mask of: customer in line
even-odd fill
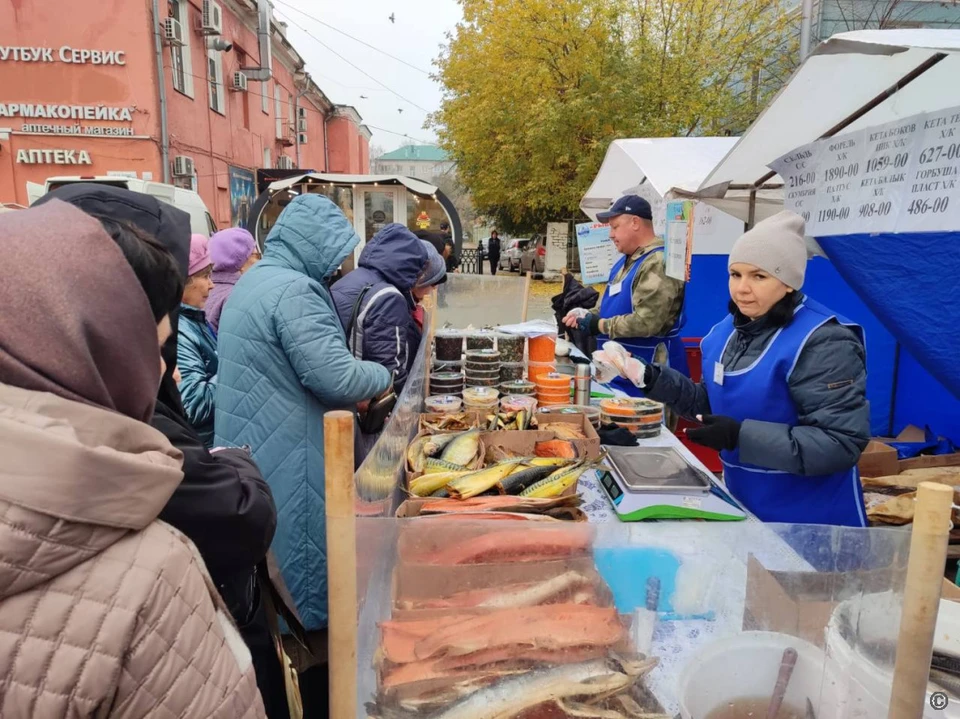
[[[424,242],[428,257],[427,263],[421,276],[411,291],[413,298],[416,303],[412,314],[418,330],[422,333],[424,322],[424,308],[422,302],[434,287],[438,287],[438,296],[446,281],[446,268],[444,259],[429,242]]]
[[[214,286],[207,299],[204,309],[207,320],[215,332],[219,332],[219,322],[222,309],[240,276],[252,267],[262,257],[252,234],[243,228],[230,228],[218,232],[211,236],[209,244],[210,255],[213,265],[212,279]]]
[[[196,548],[180,533],[155,519],[181,480],[181,454],[149,424],[164,364],[159,350],[171,332],[169,314],[178,307],[180,283],[166,283],[148,298],[120,250],[96,220],[61,202],[50,203],[0,217],[4,261],[0,265],[0,301],[8,311],[0,313],[0,511],[7,521],[0,524],[0,624],[15,639],[0,643],[0,673],[5,678],[0,713],[5,719],[64,716],[137,717],[264,717],[249,653],[223,607]],[[172,257],[155,243],[141,247],[161,275],[177,277]],[[122,235],[121,242],[138,243],[139,238]]]
[[[180,336],[178,344],[178,366],[181,377],[179,386],[186,416],[208,448],[213,446],[217,373],[218,369],[217,341],[208,325],[204,308],[208,297],[213,288],[211,276],[213,266],[209,250],[209,242],[204,235],[193,234],[190,243],[189,274],[185,288],[180,313]]]
[[[288,712],[281,665],[270,633],[263,600],[270,578],[255,569],[264,562],[276,528],[276,510],[271,492],[249,452],[241,448],[218,448],[211,453],[181,412],[173,408],[181,404],[175,383],[169,388],[161,387],[151,423],[183,454],[183,478],[158,517],[181,531],[196,545],[217,588],[252,653],[260,690],[269,719],[286,719]],[[81,183],[58,189],[49,194],[63,195],[71,204],[95,216],[120,247],[149,298],[158,292],[163,296],[165,284],[176,283],[176,297],[180,297],[189,266],[189,215],[144,194],[114,187]],[[156,269],[149,254],[138,251],[136,244],[120,242],[121,228],[129,225],[155,239],[177,259],[175,277]],[[174,361],[178,354],[175,334],[163,346],[164,357],[171,346]],[[180,312],[178,303],[170,315]]]
[[[300,685],[306,716],[326,716],[328,706],[326,652],[327,603],[324,448],[323,414],[333,408],[352,408],[390,388],[391,374],[379,364],[357,360],[349,350],[326,281],[360,242],[350,222],[333,202],[321,195],[310,194],[295,197],[281,214],[265,241],[264,258],[239,279],[221,314],[219,340],[220,361],[216,429],[217,445],[250,447],[277,500],[279,515],[273,550],[309,636],[309,651],[302,651],[290,642],[291,656],[300,673]]]

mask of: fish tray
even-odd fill
[[[478,441],[478,454],[474,461],[464,467],[467,470],[473,470],[482,468],[486,449],[483,440],[483,433],[481,432]],[[405,487],[409,487],[411,481],[417,477],[421,476],[424,472],[414,472],[412,468],[407,460],[405,451],[405,476],[406,480]],[[411,441],[411,444],[418,439],[424,436],[431,436],[437,434],[447,434],[447,432],[442,432],[438,433],[425,430],[421,430]],[[477,429],[477,424],[472,427]],[[436,415],[442,417],[446,415]]]

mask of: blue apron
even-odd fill
[[[666,346],[668,354],[668,365],[689,377],[686,352],[680,333],[686,319],[683,305],[673,327],[665,337],[618,338],[614,341],[620,344],[633,356],[648,364],[652,363],[656,349],[661,343]],[[621,289],[618,294],[610,296],[610,287],[615,284],[615,278],[624,266],[627,259],[626,255],[621,256],[611,269],[608,283],[601,300],[599,318],[606,319],[621,315],[631,314],[634,310],[632,302],[632,290],[635,277],[644,261],[654,253],[664,251],[664,247],[658,247],[643,254],[635,261],[620,283]],[[642,391],[625,379],[618,377],[608,384],[634,397],[643,397]],[[601,349],[603,343],[611,339],[608,335],[600,333],[597,337],[597,348]]]
[[[748,419],[797,426],[799,420],[797,410],[789,392],[788,379],[806,342],[816,329],[833,319],[854,330],[863,343],[862,328],[836,314],[808,297],[796,309],[793,321],[774,335],[759,358],[747,369],[723,372],[722,385],[716,382],[715,367],[722,362],[724,351],[736,332],[732,316],[728,316],[713,328],[701,343],[703,380],[706,387],[712,414],[729,416],[741,421]],[[721,453],[727,487],[741,503],[763,522],[770,522],[865,527],[866,522],[862,491],[856,466],[848,470],[824,476],[802,476],[746,464],[740,460],[738,449]]]

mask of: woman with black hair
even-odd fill
[[[758,224],[736,241],[729,258],[730,313],[701,341],[703,378],[699,385],[667,366],[633,364],[635,380],[649,398],[664,403],[685,417],[699,419],[704,426],[687,431],[689,439],[721,452],[726,486],[741,503],[761,521],[866,527],[863,498],[856,464],[870,437],[863,329],[801,293],[807,259],[803,218],[791,212],[782,212]]]

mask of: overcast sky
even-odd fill
[[[423,71],[434,72],[433,62],[446,40],[445,33],[452,32],[462,16],[457,0],[351,0],[335,3],[330,0],[273,0],[275,17],[288,24],[288,38],[307,63],[307,70],[332,102],[354,106],[374,133],[371,145],[380,145],[387,151],[418,141],[435,142],[435,134],[422,128],[427,114],[438,109],[441,97],[440,88]],[[408,66],[341,34],[337,30],[364,41],[413,66]]]

